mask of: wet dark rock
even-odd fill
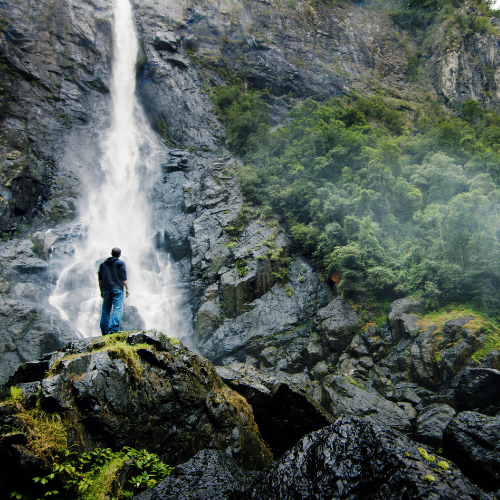
[[[445,431],[443,438],[443,448],[445,454],[454,460],[468,478],[486,491],[496,491],[500,486],[500,418],[493,418],[478,413],[466,411],[459,414],[451,421]]]
[[[411,381],[423,389],[435,391],[444,388],[449,385],[452,381],[469,362],[472,355],[477,349],[479,339],[476,333],[466,326],[473,317],[464,317],[449,321],[444,326],[442,331],[435,325],[428,328],[413,339],[408,333],[406,338],[403,336],[394,347],[392,347],[385,359],[381,359],[379,365],[390,369],[394,383]],[[413,320],[416,324],[417,316],[413,316]],[[399,328],[396,321],[395,328]]]
[[[25,446],[27,439],[26,435],[23,433],[14,432],[0,438],[0,465],[2,472],[0,476],[0,495],[4,498],[9,498],[12,491],[19,489],[19,479],[24,479],[23,489],[25,493],[30,494],[37,495],[37,489],[35,483],[25,480],[25,478],[38,477],[45,477],[47,470],[43,461],[33,455]]]
[[[13,445],[23,445],[27,443],[27,438],[25,434],[21,432],[12,432],[14,433],[5,434],[1,437],[0,442],[0,448]]]
[[[487,368],[468,368],[460,375],[454,394],[458,410],[469,410],[482,409],[492,405],[496,405],[500,399],[500,371]]]
[[[454,390],[450,388],[443,391],[437,394],[434,394],[427,396],[426,395],[416,407],[418,411],[422,411],[428,406],[436,404],[438,405],[442,404],[447,405],[451,407],[456,410],[456,402],[454,396]]]
[[[500,351],[497,349],[493,349],[485,356],[481,362],[481,367],[486,368],[490,368],[498,370],[500,370]]]
[[[185,349],[180,342],[153,331],[127,335],[124,340],[131,345],[149,344],[152,348],[139,348],[136,355],[128,354],[126,348],[107,343],[109,338],[99,338],[68,346],[69,358],[64,358],[63,353],[54,353],[49,359],[52,370],[48,377],[36,382],[39,403],[44,410],[65,413],[77,410],[81,434],[88,445],[121,449],[124,445],[160,454],[167,463],[175,465],[192,457],[201,449],[219,449],[232,456],[245,467],[251,469],[263,468],[271,458],[271,453],[261,438],[250,407],[244,399],[225,385],[209,362]],[[14,376],[25,392],[25,398],[33,390],[32,375],[29,371],[20,369]]]
[[[377,377],[373,382],[373,388],[382,396],[392,401],[395,393],[395,389],[394,385],[391,380],[385,377]]]
[[[318,359],[318,353],[323,341],[313,331],[313,317],[318,307],[327,304],[331,299],[331,291],[319,278],[308,262],[301,258],[295,258],[289,266],[289,281],[283,286],[276,284],[266,293],[249,304],[249,310],[241,314],[235,319],[226,319],[200,346],[202,353],[217,364],[229,364],[233,362],[242,362],[263,370],[286,372],[310,379],[303,371],[312,369]]]
[[[5,265],[20,273],[28,275],[40,274],[46,271],[48,267],[48,263],[44,260],[39,258],[35,253],[33,249],[33,242],[26,239],[18,241],[11,241],[1,244],[0,245],[0,258]]]
[[[251,481],[251,476],[239,467],[234,460],[224,452],[209,450],[200,452],[187,462],[176,467],[168,477],[155,487],[135,496],[133,500],[227,500],[239,498]]]
[[[462,331],[462,327],[471,321],[474,320],[474,316],[466,316],[458,318],[446,322],[442,330],[443,336],[450,337],[454,337]]]
[[[122,319],[120,322],[120,329],[123,331],[135,331],[144,329],[146,326],[145,321],[139,313],[136,307],[125,304],[123,306],[123,314]]]
[[[358,317],[346,299],[342,298],[336,298],[323,308],[318,310],[315,321],[318,331],[324,335],[331,349],[336,352],[342,352],[350,343],[359,329],[360,325]]]
[[[416,392],[415,389],[418,388],[418,384],[412,383],[400,383],[395,385],[395,391],[393,397],[389,399],[399,402],[405,402],[410,403],[414,405],[418,405],[420,403],[421,399]]]
[[[410,298],[404,298],[397,300],[391,304],[391,310],[388,317],[390,325],[396,334],[398,339],[405,338],[414,338],[421,329],[415,325],[418,320],[418,314],[425,314],[425,307],[422,301],[416,301]]]
[[[183,70],[187,70],[189,66],[189,60],[184,58],[168,56],[162,56],[163,59],[170,64]]]
[[[217,367],[217,372],[228,385],[246,399],[252,407],[255,419],[263,438],[270,446],[275,458],[279,457],[297,443],[300,438],[309,433],[332,423],[333,419],[321,406],[308,395],[306,390],[295,385],[281,376],[263,372],[243,365],[233,365],[229,367]]]
[[[397,405],[404,413],[407,419],[414,425],[417,418],[417,411],[413,406],[411,403],[405,402],[398,402]]]
[[[190,238],[193,229],[186,222],[185,217],[178,217],[173,219],[171,223],[166,228],[164,232],[164,240],[165,250],[169,253],[173,260],[178,261],[184,258],[189,258],[191,255]]]
[[[379,395],[364,390],[360,383],[350,377],[339,375],[329,375],[324,378],[322,383],[323,389],[323,400],[322,405],[335,417],[345,414],[361,417],[366,417],[366,420],[385,427],[390,427],[408,435],[413,435],[413,429],[411,424],[405,411],[396,404],[387,400]]]
[[[161,165],[162,171],[167,174],[178,171],[182,171],[187,169],[189,165],[189,157],[188,153],[182,150],[170,150],[166,162]]]
[[[34,382],[43,379],[50,366],[50,362],[47,360],[41,360],[37,361],[33,361],[25,363],[18,368],[14,374],[10,377],[8,381],[8,385],[16,385],[20,383],[25,383]]]
[[[243,200],[235,178],[228,173],[235,171],[235,162],[227,155],[220,155],[204,173],[200,180],[198,188],[199,193],[194,193],[191,187],[185,189],[185,204],[187,199],[189,204],[194,203],[193,198],[195,196],[200,209],[193,223],[193,236],[190,240],[191,248],[191,261],[192,271],[201,276],[205,275],[213,281],[215,276],[226,263],[231,260],[231,253],[226,245],[230,243],[229,239],[225,235],[225,228],[238,221],[238,215],[242,208]]]
[[[500,416],[500,406],[491,405],[483,409],[481,413],[488,416]]]
[[[442,439],[443,433],[450,421],[452,420],[456,413],[454,409],[445,404],[431,404],[418,414],[415,429],[415,439],[420,442],[429,445],[436,449],[440,448],[442,444]]]
[[[212,301],[205,301],[199,309],[197,315],[196,330],[198,343],[204,343],[205,340],[209,338],[212,333],[222,324],[222,313],[218,304],[218,302]]]
[[[447,463],[448,470],[437,466],[441,457],[433,457],[432,461],[426,461],[413,442],[397,431],[378,426],[367,420],[344,415],[332,425],[305,437],[295,447],[257,476],[243,498],[258,500],[320,498],[340,498],[348,500],[371,499],[385,500],[399,498],[414,499],[431,498],[452,500],[463,499],[487,500],[491,498],[474,485],[451,463]]]
[[[461,338],[456,339],[454,343],[451,340],[446,348],[442,350],[441,358],[439,364],[439,371],[441,374],[441,385],[449,381],[454,377],[468,364],[471,357],[477,349],[477,338],[473,331],[466,330],[462,333]]]
[[[77,337],[71,326],[56,314],[47,310],[31,300],[26,300],[26,289],[36,294],[39,287],[18,283],[13,290],[14,294],[0,294],[0,323],[2,327],[2,341],[0,345],[0,384],[5,383],[18,367],[25,362],[36,359],[45,354],[61,347],[63,343]],[[16,297],[15,292],[21,288],[25,293],[23,298]]]

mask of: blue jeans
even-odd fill
[[[101,331],[103,335],[114,333],[119,331],[119,326],[123,313],[123,301],[124,295],[123,290],[114,289],[112,290],[107,290],[103,291],[103,296],[102,311],[100,325]]]

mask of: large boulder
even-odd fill
[[[336,417],[345,414],[360,417],[366,417],[366,420],[375,424],[395,429],[405,434],[410,435],[414,432],[407,413],[403,408],[392,402],[387,400],[378,394],[369,392],[364,389],[360,383],[348,376],[342,375],[329,375],[324,378],[323,383],[323,405],[330,413]]]
[[[427,407],[418,415],[415,428],[415,439],[423,443],[431,446],[437,449],[441,446],[443,433],[449,423],[453,418],[456,412],[453,408],[446,404],[432,404]]]
[[[378,426],[365,419],[344,415],[332,425],[305,437],[295,447],[257,476],[243,498],[257,500],[279,500],[315,498],[321,499],[340,498],[344,500],[430,499],[451,500],[487,500],[491,498],[475,486],[452,464],[432,455],[395,430]]]
[[[498,405],[500,398],[500,371],[488,368],[467,368],[460,376],[455,391],[455,398],[458,410],[480,410],[493,405]]]
[[[241,365],[233,365],[229,367],[217,367],[217,372],[228,385],[242,396],[251,404],[256,422],[264,439],[270,446],[275,458],[280,456],[295,445],[300,438],[309,433],[331,424],[335,419],[327,412],[313,399],[309,396],[304,388],[294,384],[283,376],[264,372]]]
[[[391,304],[391,308],[388,319],[389,319],[389,324],[396,334],[398,339],[407,338],[415,338],[420,330],[420,329],[416,324],[418,320],[418,314],[425,314],[425,306],[422,301],[416,301],[410,298],[403,298],[395,301]]]
[[[315,324],[318,331],[324,335],[331,350],[338,353],[342,353],[349,345],[360,328],[359,318],[354,310],[346,299],[340,297],[333,300],[327,305],[319,310],[316,315]]]
[[[224,452],[211,450],[205,450],[200,452],[187,462],[176,467],[168,477],[155,487],[144,492],[134,498],[134,500],[227,500],[237,498],[251,483],[250,475],[240,468],[233,459]]]
[[[453,458],[464,474],[481,487],[487,491],[495,491],[500,488],[500,417],[493,418],[474,412],[462,412],[452,420],[446,429],[443,438],[444,453]]]
[[[170,339],[162,334],[152,331],[133,334],[119,334],[71,344],[61,352],[56,353],[39,362],[43,367],[37,371],[36,363],[30,365],[29,370],[19,370],[12,378],[24,391],[26,404],[40,405],[45,411],[58,412],[64,419],[75,416],[79,424],[67,428],[68,441],[90,446],[110,447],[116,449],[128,446],[156,453],[167,463],[174,465],[187,460],[203,449],[223,450],[248,469],[261,469],[272,459],[271,452],[260,436],[251,408],[243,398],[224,384],[211,364],[188,350],[176,339]],[[48,367],[49,371],[44,378],[33,381],[40,372]]]
[[[432,325],[421,332],[418,321],[418,316],[405,314],[399,308],[395,308],[390,315],[393,333],[392,337],[397,340],[397,345],[389,351],[379,364],[389,370],[393,382],[412,382],[433,391],[445,388],[466,367],[481,341],[481,335],[467,327],[473,317],[465,316],[453,319],[445,323],[441,330],[438,325]]]

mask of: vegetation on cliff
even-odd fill
[[[499,310],[500,298],[497,285],[500,277],[498,227],[500,164],[500,117],[496,111],[483,109],[476,101],[468,100],[454,113],[429,96],[423,102],[410,102],[389,98],[383,94],[366,97],[355,95],[319,103],[309,99],[290,112],[288,124],[271,133],[263,103],[258,101],[258,93],[246,92],[237,80],[233,85],[215,89],[215,102],[219,115],[228,127],[228,145],[244,156],[244,165],[240,171],[240,182],[248,202],[269,206],[284,218],[290,232],[303,251],[316,257],[328,276],[336,275],[340,290],[348,297],[367,292],[381,297],[414,294],[422,295],[432,307],[456,301],[474,302],[475,306],[490,311]],[[253,117],[241,126],[241,118],[247,114]]]

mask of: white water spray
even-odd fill
[[[132,9],[129,0],[116,0],[114,11],[113,61],[111,91],[112,108],[111,125],[103,140],[101,166],[103,174],[103,181],[91,191],[82,223],[88,230],[84,243],[76,252],[72,263],[61,274],[49,302],[58,309],[62,317],[72,322],[84,337],[100,335],[99,325],[101,300],[97,284],[97,266],[99,261],[110,255],[111,248],[116,246],[122,249],[122,259],[127,263],[128,279],[131,295],[124,303],[136,307],[147,328],[154,328],[172,336],[178,333],[178,310],[179,294],[171,283],[171,271],[167,255],[154,251],[152,244],[151,216],[147,196],[159,174],[159,151],[157,139],[147,123],[142,109],[135,96],[136,64],[138,45]]]

